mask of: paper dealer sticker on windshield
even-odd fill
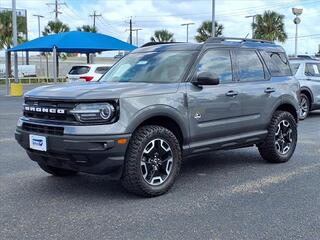
[[[148,63],[148,61],[140,61],[136,64],[139,65],[144,65]]]

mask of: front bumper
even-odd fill
[[[127,144],[120,144],[116,141],[119,139],[125,138],[129,140],[131,134],[111,135],[103,136],[99,135],[91,136],[64,135],[60,136],[29,132],[24,130],[18,126],[15,133],[15,137],[17,141],[27,152],[30,158],[34,161],[44,163],[54,167],[88,173],[99,174],[109,174],[113,173],[114,177],[117,178],[121,176]],[[29,136],[31,134],[45,136],[47,140],[47,151],[43,152],[30,149]]]

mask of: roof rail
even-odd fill
[[[258,39],[253,39],[243,38],[227,37],[211,37],[205,42],[208,43],[220,43],[224,41],[228,41],[229,40],[234,41],[249,42],[253,42],[266,43],[275,44],[273,43],[275,42],[266,40]]]
[[[141,48],[151,46],[163,44],[169,44],[180,43],[178,42],[150,42],[146,43],[143,45],[139,47]]]

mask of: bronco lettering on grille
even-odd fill
[[[31,112],[45,113],[58,114],[65,114],[66,112],[66,110],[65,109],[55,108],[42,107],[38,107],[30,106],[26,105],[25,107],[24,105],[24,111]]]

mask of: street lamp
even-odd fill
[[[303,13],[303,9],[301,8],[292,8],[292,12],[295,16],[295,17],[293,21],[296,26],[295,41],[295,57],[297,57],[297,50],[298,34],[298,24],[300,24],[301,20],[298,16],[299,16]]]
[[[254,14],[256,15],[249,15],[244,17],[247,18],[252,18],[252,40],[254,37],[254,26],[255,20],[258,14]]]
[[[194,23],[192,22],[188,23],[181,24],[181,26],[186,26],[186,34],[187,32],[186,38],[186,42],[190,41],[189,40],[189,25],[194,25]]]

